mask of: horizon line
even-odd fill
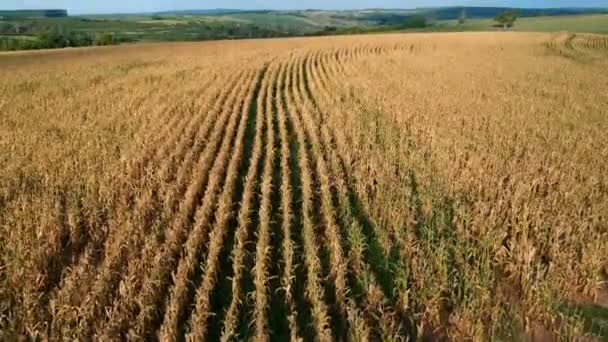
[[[54,10],[67,10],[68,16],[77,15],[75,16],[90,15],[123,15],[150,14],[180,12],[199,11],[254,12],[261,11],[282,12],[305,11],[345,11],[388,10],[406,10],[429,9],[456,8],[494,8],[517,9],[569,9],[573,10],[580,9],[591,10],[589,9],[608,10],[608,6],[603,7],[599,6],[558,6],[554,7],[550,6],[531,7],[523,6],[478,6],[448,5],[446,6],[435,6],[413,7],[408,8],[404,7],[373,7],[332,9],[310,8],[277,9],[267,8],[256,9],[250,8],[223,8],[219,7],[211,8],[195,8],[173,9],[166,9],[151,11],[127,11],[121,12],[107,11],[109,12],[102,11],[98,12],[76,11],[72,12],[67,8],[16,8],[6,9],[0,8],[0,11],[31,11]]]

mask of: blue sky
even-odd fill
[[[304,9],[309,8],[332,9],[351,9],[377,7],[390,8],[405,8],[460,5],[473,6],[541,7],[608,7],[608,0],[467,0],[377,0],[302,0],[296,1],[282,0],[230,0],[226,1],[212,0],[199,1],[195,0],[159,0],[155,1],[147,0],[0,0],[0,9],[55,8],[67,9],[71,14],[94,13],[140,12],[148,12],[166,10],[228,8],[253,9]]]

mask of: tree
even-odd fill
[[[109,33],[105,33],[105,34],[98,35],[95,40],[95,44],[101,46],[112,45],[116,43],[116,40],[113,34]]]
[[[406,19],[402,25],[402,27],[406,29],[421,28],[425,28],[427,25],[427,19],[425,16],[421,15],[414,15],[406,18]]]
[[[14,33],[18,35],[21,34],[25,33],[26,29],[26,27],[20,23],[14,23],[13,25]]]
[[[54,31],[43,32],[38,35],[38,41],[41,49],[42,48],[50,49],[55,48],[63,48],[69,46],[69,41],[66,36],[65,36],[57,30],[52,30]]]
[[[458,23],[460,24],[464,24],[466,21],[466,8],[463,7],[461,13],[460,18],[459,16]]]
[[[496,21],[505,29],[512,27],[517,19],[517,15],[515,12],[511,11],[507,11],[505,12],[500,13],[495,17],[495,21]]]

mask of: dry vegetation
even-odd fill
[[[150,45],[0,55],[0,340],[28,336],[42,339],[281,340],[549,339],[553,337],[599,339],[608,337],[608,40],[604,36],[495,33],[458,33]]]

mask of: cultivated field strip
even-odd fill
[[[210,137],[214,126],[223,122],[219,115],[223,112],[222,108],[228,99],[229,91],[223,89],[213,104],[209,106],[210,112],[205,118],[203,124],[199,126],[198,131],[195,136],[191,136],[187,138],[191,147],[181,163],[174,163],[179,167],[175,169],[171,180],[164,180],[163,188],[159,189],[162,193],[162,211],[155,224],[160,228],[169,224],[173,220],[180,203],[179,199],[184,196],[188,183],[188,179],[192,177],[193,170]],[[121,300],[117,300],[110,315],[111,319],[105,330],[109,337],[121,330],[127,320],[132,318],[127,310],[133,310],[134,294],[141,291],[141,281],[132,281],[149,269],[159,248],[165,233],[161,228],[157,233],[149,235],[143,251],[141,257],[129,259],[129,271],[126,276],[124,285],[121,289]],[[227,83],[234,86],[239,79],[235,77]],[[214,97],[209,97],[206,101],[211,101]]]
[[[297,337],[296,327],[299,313],[294,300],[294,246],[291,235],[301,231],[300,246],[304,255],[307,309],[314,320],[314,333],[321,339],[331,339],[330,329],[345,331],[347,325],[336,321],[346,321],[352,302],[347,298],[346,265],[341,244],[344,227],[338,228],[332,193],[333,181],[324,156],[317,126],[311,113],[317,110],[309,101],[308,79],[313,77],[305,62],[310,58],[301,56],[272,66],[272,71],[258,76],[243,74],[230,80],[215,80],[212,85],[227,83],[228,87],[212,89],[202,96],[196,112],[185,113],[172,109],[154,120],[160,122],[168,120],[143,154],[129,169],[131,175],[124,183],[107,230],[109,234],[104,240],[91,242],[90,251],[104,246],[105,253],[87,252],[73,271],[68,274],[52,303],[53,326],[50,334],[83,338],[99,331],[107,338],[123,336],[150,337],[159,325],[162,339],[174,339],[188,330],[182,323],[192,313],[193,337],[204,337],[222,245],[230,229],[224,227],[230,222],[241,151],[244,147],[242,140],[253,100],[257,103],[258,121],[264,121],[266,150],[264,166],[259,185],[259,216],[253,231],[257,240],[254,261],[254,307],[251,317],[255,317],[255,336],[260,339],[268,338],[267,310],[270,294],[280,289],[269,289],[268,278],[281,276],[285,300],[290,312],[290,336]],[[344,51],[324,52],[323,56],[335,56],[340,70],[344,68],[339,58],[361,58],[367,55],[384,53],[383,47],[361,46]],[[272,222],[279,211],[275,206],[278,192],[282,193],[283,235],[279,246],[271,246]],[[239,316],[240,285],[236,284],[225,332],[226,337],[235,334],[234,317]],[[294,200],[290,189],[301,185],[302,207],[295,211],[303,216],[297,221],[303,227],[293,227],[291,208]],[[270,275],[270,257],[274,253],[285,257],[282,275]],[[245,252],[245,237],[236,238],[235,270],[238,275]],[[297,145],[298,170],[293,172],[301,176],[300,184],[292,184],[292,174],[289,170],[293,144]],[[88,285],[87,295],[75,300],[69,294],[75,287]],[[319,242],[329,256],[326,265],[315,250]],[[273,177],[275,168],[282,169],[280,185]],[[235,143],[233,138],[240,115],[241,119]],[[201,271],[197,271],[199,260],[206,260]],[[237,152],[228,164],[228,151]],[[250,213],[244,211],[240,216],[244,222]],[[327,297],[332,301],[331,314],[326,302]],[[163,295],[168,288],[170,292],[168,302]],[[190,304],[195,298],[197,303],[193,311]],[[280,149],[275,146],[275,140],[282,141]],[[247,233],[247,227],[242,227],[239,235]],[[315,61],[316,65],[328,62],[322,59]],[[305,327],[300,334],[308,335]],[[199,287],[191,289],[193,281]],[[314,215],[318,208],[322,215]],[[327,280],[334,285],[325,286]],[[54,240],[65,239],[58,235]]]
[[[305,138],[303,126],[299,118],[299,109],[295,105],[294,95],[297,79],[297,59],[293,57],[288,66],[285,85],[286,91],[286,101],[291,123],[297,137],[299,166],[299,172],[302,185],[302,225],[301,229],[306,279],[306,297],[311,307],[311,314],[315,333],[320,340],[327,340],[331,337],[330,326],[330,319],[326,301],[325,303],[326,290],[323,286],[323,271],[319,253],[323,248],[317,239],[317,232],[322,233],[317,229],[318,219],[315,214],[315,201],[314,182],[308,144]]]
[[[364,45],[346,49],[332,49],[303,53],[295,52],[256,70],[243,70],[224,78],[215,76],[202,85],[206,90],[184,111],[169,106],[156,111],[156,134],[150,136],[142,153],[125,167],[128,174],[116,196],[111,218],[98,224],[107,224],[107,237],[89,240],[79,247],[84,252],[74,267],[57,286],[56,295],[49,300],[52,324],[48,329],[48,337],[85,339],[92,335],[108,340],[119,339],[202,340],[209,338],[227,341],[250,337],[260,341],[281,338],[330,340],[335,339],[381,337],[372,328],[382,320],[376,315],[388,312],[386,296],[374,302],[360,297],[365,291],[357,281],[364,273],[374,279],[362,255],[365,242],[352,247],[353,226],[358,222],[350,206],[345,170],[335,152],[333,132],[324,124],[327,113],[321,111],[319,101],[336,102],[328,89],[346,70],[348,61],[403,48]],[[71,221],[87,220],[78,216],[77,208],[69,208]],[[77,240],[68,224],[62,234]],[[73,297],[72,291],[85,291],[85,296]],[[32,322],[46,320],[41,316],[31,318]]]
[[[42,244],[28,266],[41,274],[39,282],[26,286],[22,295],[10,300],[29,307],[17,316],[21,322],[4,330],[44,340],[276,341],[367,341],[435,339],[458,336],[460,331],[447,329],[453,319],[480,333],[467,314],[474,311],[475,290],[491,288],[501,295],[507,291],[489,280],[490,267],[476,262],[493,251],[500,276],[519,272],[540,248],[514,253],[515,247],[485,242],[483,237],[464,234],[461,227],[497,214],[478,204],[465,213],[457,211],[470,199],[428,199],[419,193],[422,182],[432,194],[440,188],[433,175],[450,173],[432,164],[454,151],[435,153],[426,149],[450,132],[430,129],[413,113],[409,121],[399,122],[394,112],[411,114],[405,106],[380,106],[385,91],[408,97],[394,89],[409,86],[415,77],[377,91],[370,75],[382,75],[378,60],[395,66],[433,54],[441,43],[391,38],[379,42],[344,36],[340,42],[306,46],[301,42],[271,55],[259,51],[221,64],[226,70],[204,76],[206,68],[198,71],[179,95],[182,102],[148,105],[142,92],[132,104],[143,117],[136,116],[130,149],[122,151],[117,177],[107,176],[88,196],[78,197],[59,187],[53,196],[39,198],[50,218],[43,222]],[[545,40],[533,39],[534,53],[550,51],[589,64],[607,51],[606,37],[580,34],[553,36]],[[482,301],[496,311],[484,312],[483,320],[504,319],[505,307],[483,292]],[[536,294],[534,287],[514,287],[524,308]],[[458,272],[484,267],[467,283]],[[521,215],[508,207],[510,224],[517,225]],[[442,103],[442,113],[458,111],[451,103]],[[7,321],[8,311],[0,306],[0,325]],[[415,144],[395,127],[420,138]],[[152,65],[135,72],[139,82]],[[440,278],[444,288],[429,282],[430,276]],[[485,119],[478,130],[486,132],[489,119]],[[498,203],[519,203],[496,196]],[[519,268],[512,268],[507,260],[518,260]],[[416,161],[425,165],[418,168],[407,166]],[[470,213],[481,216],[467,222]],[[420,101],[429,101],[421,90]],[[443,43],[453,47],[448,36]],[[506,276],[504,283],[517,281]],[[417,179],[416,171],[427,175]],[[153,95],[167,90],[155,89]],[[364,69],[369,75],[358,75]]]
[[[252,231],[254,210],[257,202],[257,196],[260,186],[259,178],[260,166],[264,153],[263,147],[265,126],[265,121],[262,116],[265,112],[265,104],[263,100],[266,96],[269,84],[266,76],[260,86],[258,97],[254,99],[255,103],[250,103],[251,109],[255,111],[255,135],[253,143],[252,151],[250,155],[251,160],[244,181],[241,205],[238,211],[237,226],[235,233],[235,244],[230,254],[230,259],[232,263],[231,301],[225,315],[222,333],[222,341],[228,341],[236,335],[240,318],[243,317],[242,309],[244,298],[244,288],[242,284],[244,276],[247,271],[247,244],[253,236],[253,231]]]
[[[587,62],[594,60],[604,61],[608,52],[608,39],[605,35],[583,34],[561,33],[553,36],[550,40],[541,42],[541,45],[545,47],[546,51],[576,61],[583,62]]]
[[[96,280],[87,280],[87,273],[81,273],[80,267],[87,269],[88,265],[79,265],[73,273],[75,277],[71,279],[72,274],[68,275],[66,282],[76,284],[82,281],[82,285],[91,284],[92,288],[90,295],[85,300],[89,306],[85,311],[88,316],[87,321],[92,319],[99,314],[99,306],[103,305],[102,300],[111,299],[112,288],[117,281],[116,277],[120,275],[122,266],[127,257],[127,253],[137,249],[139,241],[130,240],[126,238],[133,231],[136,220],[141,220],[142,216],[129,217],[127,213],[130,209],[124,203],[132,199],[133,194],[124,193],[122,198],[117,204],[118,215],[115,221],[111,222],[108,228],[110,233],[105,242],[114,248],[106,248],[106,256],[100,256],[103,260],[101,265],[102,271],[97,276]],[[181,135],[187,122],[188,116],[184,115],[177,125],[168,125],[169,130],[164,135],[168,136]],[[166,140],[154,154],[156,158],[167,159],[171,158],[168,148],[172,142]],[[135,206],[139,208],[148,206],[152,199],[152,194],[148,191],[139,197]],[[82,259],[87,263],[99,261],[90,260],[96,256],[86,256]],[[68,298],[73,301],[68,292],[64,296],[58,295],[58,298]],[[101,246],[102,241],[93,243],[93,248]],[[89,323],[85,322],[82,328],[86,333]],[[61,326],[65,328],[66,324],[59,319]],[[56,302],[57,307],[61,309],[62,303]],[[139,166],[145,167],[145,159]],[[66,286],[65,290],[70,292],[70,286]],[[115,229],[119,226],[125,229]],[[78,278],[79,275],[86,278]],[[120,233],[124,235],[113,235]]]
[[[363,262],[364,257],[370,258],[369,251],[365,251],[364,247],[369,245],[362,230],[362,225],[371,225],[359,217],[354,216],[353,208],[349,204],[349,185],[352,180],[348,177],[344,165],[345,161],[336,153],[339,144],[333,132],[328,129],[328,117],[324,117],[322,108],[339,108],[339,104],[336,99],[331,97],[328,89],[336,86],[330,82],[344,82],[340,78],[340,74],[344,69],[333,68],[330,75],[327,70],[323,70],[323,66],[330,64],[338,65],[339,54],[324,54],[315,56],[318,60],[309,59],[308,71],[311,76],[307,91],[315,105],[318,115],[311,121],[317,123],[317,129],[322,131],[323,143],[326,147],[326,156],[332,163],[335,180],[336,194],[343,227],[344,241],[347,241],[347,248],[351,248],[349,264],[352,269],[351,280],[353,286],[359,288],[353,292],[360,297],[359,303],[366,303],[361,309],[367,312],[375,312],[374,316],[369,314],[368,318],[375,317],[372,321],[368,322],[369,326],[381,327],[383,337],[403,333],[401,330],[406,322],[395,321],[396,310],[402,310],[401,315],[405,315],[407,304],[402,301],[403,307],[388,308],[382,303],[387,303],[387,297],[393,295],[399,298],[403,295],[407,296],[408,289],[402,289],[398,292],[393,294],[380,288],[370,267]],[[383,232],[378,239],[378,230],[376,233],[370,236],[372,245],[378,241],[386,245],[387,238]],[[362,326],[356,331],[369,332],[369,328]],[[380,338],[377,331],[373,331],[375,337]],[[353,311],[353,315],[359,316],[359,312]],[[379,248],[375,247],[372,253],[376,253]],[[381,278],[387,279],[386,272]],[[387,263],[387,261],[381,261],[377,264]],[[332,114],[338,116],[339,112]],[[316,95],[318,99],[312,99]],[[388,277],[396,277],[394,274]],[[387,258],[385,254],[382,258]]]
[[[157,234],[151,230],[155,228],[157,219],[153,216],[162,211],[161,201],[156,197],[163,190],[148,184],[143,193],[138,193],[135,206],[129,210],[136,212],[135,220],[126,222],[122,229],[126,235],[119,237],[116,241],[122,245],[113,248],[121,251],[120,257],[110,256],[118,259],[109,261],[110,265],[116,265],[116,267],[109,267],[105,274],[133,276],[126,267],[130,262],[137,260],[143,248],[148,236]],[[156,158],[161,164],[156,168],[155,173],[148,182],[164,184],[171,183],[176,171],[171,169],[175,165],[179,165],[189,150],[193,151],[192,144],[198,131],[198,127],[203,127],[200,122],[204,115],[193,113],[193,119],[176,134],[171,134],[172,139],[166,144],[167,148],[162,148],[163,152],[159,157],[158,153]],[[93,292],[98,296],[85,300],[89,303],[94,303],[94,307],[89,310],[87,320],[95,320],[95,317],[99,317],[115,296],[117,288],[116,281],[106,276],[98,280],[100,289]],[[80,336],[87,336],[91,334],[86,324]],[[174,147],[173,151],[169,152],[169,146]],[[131,244],[124,244],[128,240]],[[128,279],[126,283],[133,283]],[[100,330],[99,326],[94,330]],[[126,284],[122,282],[123,288]],[[112,290],[107,290],[108,286]]]
[[[174,220],[163,246],[160,250],[160,254],[153,258],[155,262],[139,295],[144,306],[138,314],[135,334],[142,336],[150,332],[151,326],[160,320],[163,310],[158,310],[164,306],[164,295],[170,284],[171,278],[175,278],[175,284],[171,286],[172,302],[180,303],[190,292],[189,278],[193,276],[201,249],[206,237],[203,233],[208,229],[215,203],[227,165],[228,156],[238,122],[242,100],[247,84],[255,82],[255,73],[249,72],[238,86],[233,89],[229,103],[222,114],[230,118],[225,130],[220,129],[216,130],[210,140],[209,148],[202,157],[196,170],[202,174],[193,174],[193,180],[179,209],[179,213]]]

